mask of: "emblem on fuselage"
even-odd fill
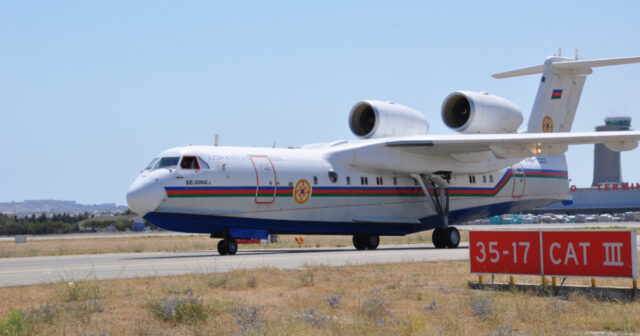
[[[545,116],[542,121],[542,131],[545,133],[549,133],[553,132],[554,125],[553,122],[552,118],[549,116]]]
[[[306,203],[309,199],[311,195],[312,191],[310,183],[305,179],[300,179],[296,184],[293,191],[293,195],[295,200],[298,204],[302,204]]]

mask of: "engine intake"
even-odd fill
[[[349,125],[352,133],[362,139],[426,134],[429,129],[429,125],[425,117],[418,111],[406,106],[392,102],[372,101],[362,101],[354,105],[350,112],[349,119]]]
[[[523,121],[523,116],[518,106],[503,98],[486,93],[482,93],[465,91],[459,91],[453,93],[446,97],[442,105],[442,119],[447,126],[457,132],[462,133],[482,133],[486,134],[507,133],[515,133]]]

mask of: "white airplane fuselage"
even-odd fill
[[[357,234],[402,235],[434,228],[442,225],[442,220],[430,205],[417,180],[408,175],[383,172],[361,171],[351,168],[349,162],[342,162],[331,153],[342,145],[327,148],[297,149],[191,146],[174,148],[161,153],[159,157],[197,157],[210,168],[183,169],[178,166],[144,171],[135,181],[128,194],[128,201],[133,209],[144,214],[151,223],[169,230],[219,235],[227,226],[276,234],[280,233],[313,234]],[[507,168],[484,174],[452,174],[450,181],[450,208],[449,219],[451,224],[538,207],[569,199],[567,172],[564,156],[528,158]]]

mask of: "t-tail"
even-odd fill
[[[493,75],[494,78],[505,78],[543,73],[539,87],[525,133],[536,133],[569,132],[571,128],[586,78],[586,76],[592,73],[592,67],[596,67],[634,63],[640,63],[640,57],[633,57],[590,60],[581,60],[552,56],[547,59],[543,65],[536,66],[510,71]]]

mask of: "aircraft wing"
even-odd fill
[[[608,148],[615,151],[626,151],[636,148],[640,139],[640,131],[615,131],[609,132],[524,133],[504,134],[464,134],[411,136],[398,138],[385,138],[334,147],[332,156],[352,167],[365,171],[378,172],[421,173],[441,171],[450,171],[462,173],[482,173],[504,168],[512,165],[526,158],[537,156],[552,156],[561,155],[567,151],[569,145],[602,143]]]
[[[563,133],[538,133],[492,134],[427,136],[409,137],[405,139],[398,139],[385,142],[386,147],[398,148],[412,152],[431,156],[436,155],[453,155],[470,154],[480,152],[491,151],[497,158],[524,158],[539,155],[560,155],[566,152],[568,145],[603,143],[610,149],[614,151],[623,151],[635,149],[640,141],[640,131],[614,131],[610,132],[585,132]]]

